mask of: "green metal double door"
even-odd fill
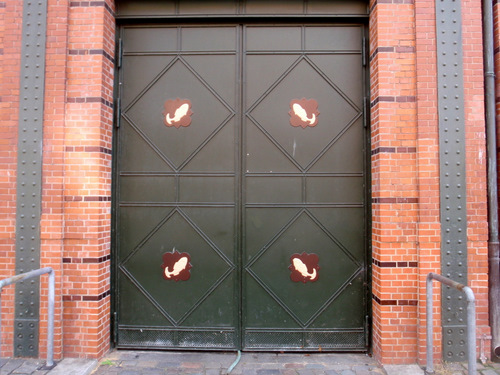
[[[272,350],[367,350],[369,308],[367,298],[368,281],[367,264],[365,182],[364,75],[362,47],[364,25],[311,25],[133,26],[121,28],[122,54],[119,72],[119,111],[116,136],[116,165],[115,336],[118,347]]]

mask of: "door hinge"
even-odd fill
[[[366,37],[363,37],[362,40],[362,63],[363,67],[366,67],[367,65],[367,50],[368,46],[367,45],[367,41]]]
[[[117,68],[121,68],[122,64],[123,52],[123,42],[121,38],[118,40],[117,47]]]
[[[370,106],[369,99],[368,97],[364,97],[363,100],[363,125],[366,129],[368,127],[369,123],[369,117],[370,113],[369,112]]]
[[[115,121],[115,126],[117,129],[120,128],[121,116],[121,100],[119,97],[115,99],[114,104]]]
[[[118,325],[117,312],[113,312],[112,318],[113,322],[112,321],[113,333],[113,343],[115,344],[117,343],[118,329]]]
[[[365,318],[365,346],[368,347],[370,346],[370,320],[369,315],[366,315]]]

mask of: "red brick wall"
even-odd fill
[[[68,16],[67,1],[49,1],[47,11],[47,24],[45,94],[43,140],[42,198],[41,233],[41,246],[40,251],[41,267],[51,266],[54,270],[56,277],[56,295],[54,353],[57,359],[61,357],[63,345],[62,336],[62,328],[61,281],[63,276],[62,259],[64,244],[63,229],[65,220],[63,203],[64,181],[64,153],[66,66],[67,26]],[[47,277],[43,275],[41,279],[40,350],[40,356],[46,357],[47,307]]]
[[[43,197],[41,225],[41,264],[56,269],[56,356],[99,358],[110,348],[110,275],[112,104],[115,31],[113,0],[101,1],[48,0],[48,16],[43,156]],[[435,24],[435,2],[431,0],[371,0],[370,5],[371,152],[372,163],[373,329],[373,353],[383,364],[425,362],[425,277],[429,271],[440,272],[439,166]],[[478,333],[488,333],[487,300],[487,251],[486,168],[483,102],[480,0],[462,0],[466,137],[469,283],[476,294],[478,310]],[[13,276],[15,255],[15,212],[19,70],[22,9],[22,0],[0,1],[0,169],[7,172],[0,174],[0,277]],[[13,288],[6,288],[2,294],[2,356],[12,356],[13,304]],[[435,293],[435,350],[441,348],[439,293]],[[41,356],[45,354],[46,298],[42,297],[41,332]],[[497,26],[496,62],[499,67],[498,49],[500,33]]]
[[[371,1],[370,35],[372,134],[371,152],[372,156],[372,216],[373,278],[372,282],[373,300],[373,350],[376,357],[384,363],[414,363],[417,355],[418,254],[416,245],[419,201],[417,161],[417,118],[415,28],[414,5],[412,1],[379,1]]]
[[[464,75],[466,146],[467,217],[468,229],[468,284],[475,293],[476,303],[476,314],[477,336],[490,335],[488,307],[488,240],[487,177],[486,138],[485,130],[484,101],[483,39],[482,34],[482,16],[480,0],[464,0],[462,4],[462,33],[463,37]],[[486,356],[490,354],[486,348]],[[478,353],[480,348],[478,343]]]
[[[19,21],[22,17],[22,1],[0,1],[0,136],[0,278],[14,276],[15,261],[16,185],[17,153],[17,130],[19,107],[19,62],[21,50],[21,25]],[[12,343],[13,338],[14,296],[14,287],[6,287],[2,293],[2,338],[0,352],[3,356],[11,356],[13,352]]]
[[[43,140],[43,171],[41,233],[41,267],[52,266],[56,273],[56,307],[55,356],[101,357],[109,348],[110,336],[110,260],[112,105],[114,57],[114,5],[112,1],[75,2],[64,0],[48,0],[45,96]],[[22,0],[0,1],[0,54],[1,58],[0,115],[0,168],[4,172],[0,176],[0,278],[14,275],[15,251],[15,204],[17,157],[17,130],[19,98],[19,68],[21,41]],[[13,311],[13,287],[7,287],[2,294],[2,356],[12,356]],[[47,278],[42,276],[42,289],[40,327],[40,357],[46,356],[47,292]]]
[[[383,363],[409,363],[425,361],[425,277],[430,272],[440,272],[440,231],[439,168],[435,10],[435,1],[427,0],[371,0],[370,34],[372,127],[372,177],[373,231],[372,235],[373,257],[373,353]],[[481,0],[462,1],[466,143],[468,246],[469,285],[473,288],[478,300],[478,334],[488,333],[487,304],[487,242],[486,177],[482,63]],[[436,284],[434,326],[435,358],[441,358],[440,302],[438,288]]]
[[[426,338],[426,277],[429,272],[440,273],[441,236],[439,190],[439,144],[438,133],[436,43],[435,24],[435,1],[418,1],[415,6],[417,81],[417,137],[419,208],[417,228],[418,236],[418,260],[419,264],[418,277],[419,304],[418,309],[418,358],[421,364],[425,362]],[[434,352],[434,358],[441,358],[441,307],[439,287],[435,284],[434,293]]]
[[[110,292],[111,168],[114,49],[114,6],[112,1],[68,1],[68,7],[67,66],[64,145],[64,191],[63,196],[64,218],[64,249],[62,257],[63,273],[62,287],[64,355],[97,358],[101,356],[109,349],[110,333]]]

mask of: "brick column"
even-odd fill
[[[468,284],[475,293],[476,301],[476,313],[477,337],[480,338],[483,334],[490,335],[488,301],[488,223],[487,200],[487,165],[485,123],[484,89],[483,43],[482,26],[482,0],[463,0],[462,6],[464,73],[466,147],[467,202],[468,242]],[[489,341],[485,341],[485,355],[490,356]],[[477,347],[477,354],[480,349],[478,340]]]
[[[111,163],[113,99],[114,41],[114,13],[112,1],[71,1],[69,5],[68,64],[66,99],[66,123],[64,149],[64,211],[65,221],[63,267],[63,307],[64,355],[99,359],[109,348],[110,338],[110,255],[111,215]]]
[[[68,23],[68,0],[49,0],[47,11],[47,30],[45,84],[45,99],[43,137],[42,203],[40,263],[41,267],[52,267],[56,275],[56,290],[54,352],[55,359],[61,359],[63,350],[62,327],[62,287],[63,271],[62,267],[64,222],[64,203],[63,199],[64,185],[64,148],[66,83],[67,73],[67,60],[66,56]],[[48,298],[48,276],[41,276],[39,358],[46,358],[46,345]]]
[[[373,228],[372,236],[373,258],[373,354],[383,363],[414,363],[416,358],[417,328],[417,288],[418,260],[416,244],[417,236],[418,190],[416,152],[417,141],[416,114],[416,75],[414,21],[414,3],[408,0],[380,0],[371,2],[370,37],[371,81],[372,186]]]
[[[15,271],[16,195],[17,143],[17,129],[19,109],[19,84],[22,24],[18,21],[22,18],[22,1],[0,1],[0,142],[0,193],[0,279],[13,276]],[[2,295],[2,339],[0,351],[3,357],[13,356],[12,344],[13,338],[14,298],[14,286],[4,288]]]
[[[435,0],[418,0],[415,5],[415,18],[417,77],[417,156],[419,209],[418,214],[418,292],[418,358],[420,363],[424,364],[426,360],[426,279],[428,272],[441,273],[441,234],[439,188],[439,151],[437,97],[437,86],[435,4]],[[441,358],[441,303],[439,286],[435,284],[434,293],[434,351],[434,358]]]

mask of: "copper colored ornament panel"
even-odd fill
[[[303,128],[316,126],[318,123],[318,117],[320,113],[318,110],[318,102],[314,99],[309,99],[304,98],[300,99],[293,99],[290,103],[291,112],[289,112],[290,116],[290,124],[295,127],[301,127]]]
[[[305,283],[310,282],[314,282],[318,280],[319,274],[318,272],[320,268],[318,264],[319,263],[319,259],[318,255],[314,254],[309,254],[305,252],[299,254],[297,253],[292,255],[290,259],[291,264],[289,267],[291,273],[290,277],[292,281],[297,282],[301,282]]]
[[[191,100],[177,98],[174,100],[167,100],[164,105],[163,118],[164,123],[168,128],[173,126],[177,128],[182,127],[188,127],[191,123],[191,116],[193,113],[191,110]]]
[[[180,253],[174,249],[174,251],[165,253],[162,258],[164,263],[161,266],[163,270],[163,278],[167,280],[180,281],[187,281],[191,276],[190,270],[192,267],[191,262],[190,264],[191,256],[187,253]]]

